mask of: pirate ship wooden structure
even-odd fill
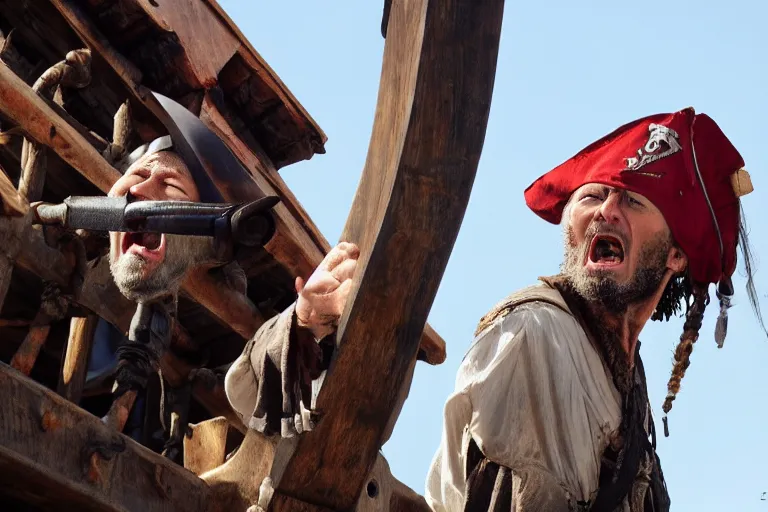
[[[382,31],[386,41],[378,105],[367,161],[343,238],[360,244],[362,252],[354,290],[337,334],[337,352],[317,401],[322,414],[316,429],[291,441],[266,439],[246,429],[229,407],[222,385],[223,371],[263,322],[295,301],[294,276],[308,277],[330,246],[280,177],[280,168],[324,152],[325,134],[213,0],[1,0],[0,5],[0,198],[0,394],[0,510],[243,510],[257,501],[265,476],[271,476],[270,500],[260,504],[274,510],[416,510],[425,508],[424,500],[391,477],[378,451],[408,392],[409,375],[418,359],[434,365],[445,360],[445,343],[425,322],[463,216],[483,142],[494,78],[503,0],[475,3],[450,0],[397,0],[385,2]],[[249,172],[223,180],[212,165],[208,170],[226,200],[234,203],[276,194],[283,201],[274,209],[278,230],[268,245],[240,261],[249,281],[245,293],[232,287],[220,273],[200,268],[185,281],[171,346],[159,362],[163,379],[179,393],[161,408],[159,379],[151,381],[129,417],[119,422],[121,432],[100,420],[111,405],[109,366],[100,365],[94,339],[118,340],[126,331],[136,306],[120,294],[109,277],[106,239],[89,233],[66,233],[31,225],[30,201],[58,202],[70,195],[103,195],[120,175],[113,164],[134,147],[163,134],[160,109],[150,90],[160,92],[183,104],[223,139]]]

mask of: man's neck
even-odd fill
[[[635,355],[640,333],[649,319],[650,319],[663,292],[665,288],[661,287],[654,296],[642,302],[629,305],[623,312],[616,314],[610,313],[592,303],[586,304],[590,314],[608,332],[614,333],[617,341],[626,356],[629,368],[633,368]]]
[[[618,389],[623,393],[627,392],[630,388],[640,332],[652,315],[666,285],[667,279],[663,279],[658,291],[646,301],[632,305],[620,314],[610,313],[580,295],[567,278],[561,275],[544,280],[558,289],[596,346],[613,378]]]

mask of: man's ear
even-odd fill
[[[667,267],[673,271],[676,274],[682,273],[687,267],[688,263],[688,259],[685,253],[678,247],[672,247],[669,252],[667,260]]]

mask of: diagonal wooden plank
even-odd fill
[[[99,419],[0,362],[0,389],[10,402],[13,413],[0,414],[0,490],[13,493],[26,493],[21,497],[47,510],[105,510],[145,512],[175,510],[204,511],[210,494],[208,486],[189,471],[105,426]],[[35,482],[33,494],[29,492],[31,482]]]
[[[360,244],[361,254],[352,292],[336,336],[339,348],[316,402],[320,422],[315,429],[302,436],[282,475],[278,475],[270,510],[352,510],[368,475],[402,405],[419,340],[464,215],[482,149],[492,95],[503,11],[503,0],[393,0],[389,18],[377,110],[366,164],[342,239]]]

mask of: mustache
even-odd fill
[[[629,243],[626,234],[621,230],[611,225],[604,222],[594,223],[589,226],[585,233],[585,242],[589,245],[595,236],[601,235],[606,236],[611,236],[616,238],[621,242],[622,246],[625,251],[628,249]]]

